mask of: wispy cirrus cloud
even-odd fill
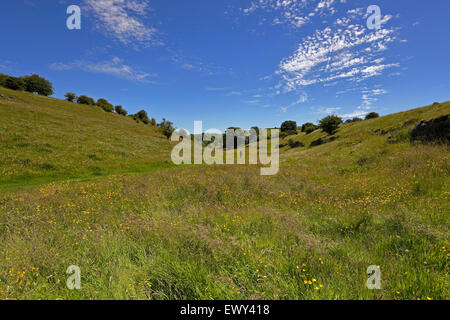
[[[157,33],[157,29],[146,24],[145,20],[150,9],[149,0],[84,0],[84,8],[97,19],[97,28],[112,36],[122,43],[127,45],[140,46],[148,46],[152,44],[162,44],[156,37]]]
[[[353,114],[363,115],[379,100],[373,92],[362,92],[363,88],[367,87],[370,79],[385,74],[387,70],[401,66],[397,61],[390,61],[389,50],[393,43],[398,41],[398,29],[394,27],[388,27],[394,17],[388,14],[381,17],[381,28],[376,30],[370,30],[365,26],[369,15],[366,7],[362,8],[351,8],[351,4],[344,0],[253,0],[249,6],[239,9],[241,16],[260,15],[259,24],[286,25],[296,30],[309,24],[308,32],[299,43],[296,50],[290,55],[280,61],[278,68],[272,75],[267,76],[262,79],[274,83],[271,88],[275,95],[304,92],[308,88],[312,86],[327,88],[327,92],[331,92],[333,87],[345,92],[353,92],[362,96],[361,104]],[[322,113],[328,113],[339,109],[321,108]],[[280,108],[285,113],[291,106],[287,105]],[[313,26],[321,26],[311,31]],[[325,22],[327,27],[322,27]]]
[[[51,69],[59,71],[76,70],[80,70],[85,72],[110,75],[120,78],[128,80],[139,81],[147,81],[148,78],[156,76],[156,75],[141,71],[130,66],[124,63],[123,60],[115,56],[113,59],[105,61],[98,61],[96,62],[79,60],[67,63],[59,62],[52,63],[50,66]]]

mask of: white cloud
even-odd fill
[[[146,46],[152,44],[161,44],[154,38],[158,30],[145,24],[144,19],[147,15],[149,8],[148,0],[84,0],[85,6],[88,11],[94,15],[98,22],[96,26],[107,34],[111,35],[124,44],[131,44],[135,46],[141,45]]]
[[[80,70],[91,73],[104,74],[111,75],[128,80],[143,81],[150,77],[157,76],[155,75],[140,71],[128,65],[124,64],[120,58],[114,57],[113,59],[106,61],[94,62],[82,61],[80,60],[67,63],[57,62],[50,65],[51,69],[60,71],[75,70]]]

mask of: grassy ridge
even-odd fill
[[[40,184],[57,180],[84,178],[106,175],[113,173],[138,172],[146,172],[155,167],[167,166],[164,161],[170,160],[170,144],[158,128],[137,123],[131,119],[114,114],[103,112],[100,108],[72,103],[56,99],[0,88],[0,93],[6,97],[0,100],[0,165],[0,188],[5,189]]]
[[[434,299],[449,299],[449,166],[450,154],[447,146],[411,145],[405,134],[419,120],[432,118],[450,112],[450,104],[445,103],[342,127],[337,134],[337,140],[318,147],[287,149],[282,152],[279,175],[262,177],[256,166],[193,166],[175,170],[164,168],[142,175],[115,175],[91,181],[74,183],[58,182],[0,196],[0,298],[99,299]],[[367,266],[376,264],[382,268],[382,290],[369,291],[365,286]],[[69,291],[65,286],[67,266],[79,265],[82,272],[82,291]],[[294,137],[307,144],[324,134],[315,131],[312,135]],[[166,156],[158,150],[153,155],[157,163]],[[100,148],[90,145],[89,153],[98,153]],[[105,161],[105,169],[113,165]]]

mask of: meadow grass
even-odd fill
[[[309,149],[309,142],[326,135],[320,132],[293,137],[305,143],[306,148],[282,149],[279,175],[262,177],[258,166],[239,165],[189,166],[180,168],[162,167],[145,173],[117,174],[117,167],[107,158],[100,163],[107,175],[84,181],[62,180],[14,191],[0,190],[0,298],[29,299],[448,299],[449,219],[449,146],[411,144],[404,134],[418,121],[449,113],[450,103],[445,103],[377,119],[343,126],[337,134],[338,140]],[[129,140],[136,139],[123,149],[127,154],[140,153],[134,147],[144,143],[170,145],[149,128],[130,122],[123,126],[130,130]],[[69,291],[66,286],[68,265],[79,265],[82,273],[82,290]],[[48,159],[56,168],[66,168],[62,172],[76,175],[84,173],[82,166],[64,167],[59,151],[69,157],[62,145]],[[366,270],[371,264],[381,267],[382,290],[368,290]],[[23,94],[23,100],[43,99],[33,102],[37,111],[44,102],[50,110],[64,104],[69,115],[72,106],[64,102]],[[84,154],[99,154],[103,148],[121,148],[110,139],[101,144],[83,146]],[[50,138],[44,117],[34,125],[41,128],[40,136],[33,136],[33,144],[40,144]],[[165,148],[147,152],[153,164],[170,160]],[[16,129],[26,136],[28,131],[9,126],[12,132],[2,134],[1,147],[6,150]],[[98,116],[111,121],[130,121],[99,112]],[[30,153],[27,157],[34,161],[44,161],[39,153]],[[10,112],[2,125],[19,120]],[[90,140],[80,133],[79,138],[90,142],[107,139],[103,136]],[[33,178],[45,175],[45,171],[29,171]],[[6,171],[13,158],[9,156],[1,168]],[[132,166],[146,155],[139,155],[136,160],[125,158]],[[73,126],[66,121],[65,131],[71,133]],[[149,130],[133,136],[132,129]],[[5,114],[5,103],[0,100],[0,112]],[[150,141],[137,141],[148,134]],[[12,181],[13,173],[3,180]],[[16,158],[23,155],[16,149]],[[15,169],[19,176],[22,169]]]

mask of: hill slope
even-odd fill
[[[0,298],[97,299],[449,299],[449,220],[450,159],[448,146],[411,144],[406,135],[415,122],[449,113],[450,103],[444,103],[359,123],[343,126],[337,133],[337,140],[317,147],[282,150],[279,175],[261,177],[259,168],[254,166],[193,166],[172,170],[158,170],[139,175],[113,175],[86,182],[70,183],[60,182],[0,195]],[[120,171],[117,158],[133,168],[147,168],[164,160],[167,141],[151,130],[115,116],[88,109],[78,115],[79,106],[40,97],[17,94],[18,98],[33,104],[0,101],[1,118],[2,132],[2,151],[9,151],[2,165],[3,171],[9,174],[3,183],[25,174],[32,177],[45,176],[38,168],[17,166],[11,175],[8,165],[19,159],[29,158],[33,165],[51,161],[62,176],[90,172],[85,166],[102,166],[106,172]],[[66,267],[76,264],[81,268],[81,290],[69,291],[66,286]],[[366,269],[371,265],[381,266],[382,290],[368,290]],[[295,137],[307,144],[325,135],[319,131]],[[151,158],[137,154],[142,147]],[[82,134],[71,138],[75,126]],[[101,160],[89,159],[88,154],[96,154]],[[43,153],[42,148],[53,150],[50,154]],[[104,155],[99,152],[104,148],[109,151]]]
[[[164,161],[170,160],[170,143],[156,127],[137,123],[130,118],[104,112],[100,108],[72,103],[57,99],[0,88],[0,93],[5,97],[0,99],[0,164],[0,188],[29,185],[70,178],[88,177],[116,173],[148,171],[155,167],[165,166]]]

